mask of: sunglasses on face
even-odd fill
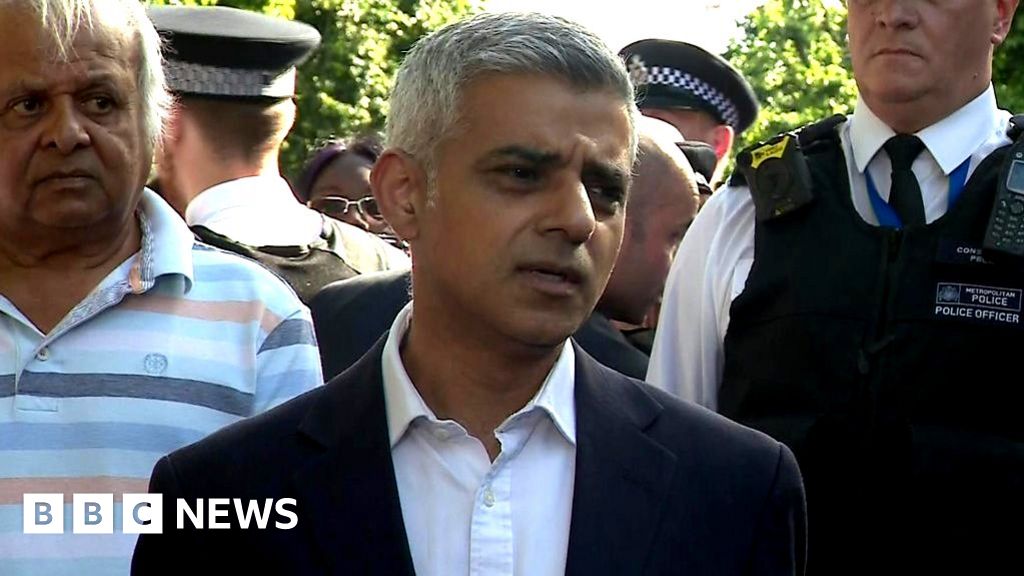
[[[308,206],[330,216],[335,217],[345,215],[353,207],[364,216],[368,216],[379,219],[382,217],[375,199],[373,196],[367,196],[354,200],[338,196],[325,196],[307,202]]]

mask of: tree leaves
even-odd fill
[[[999,103],[1001,107],[1015,113],[1024,113],[1024,65],[1024,21],[1023,10],[1018,10],[1014,19],[1014,23],[1010,33],[1002,45],[996,48],[993,65],[993,81]]]
[[[845,7],[815,0],[769,0],[741,21],[740,27],[744,35],[730,43],[725,56],[749,81],[762,105],[757,122],[742,135],[738,149],[767,139],[777,134],[835,114],[850,112],[856,99],[856,86],[852,76],[846,45]]]

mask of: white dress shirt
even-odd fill
[[[410,302],[395,319],[384,348],[382,360],[384,394],[394,466],[404,522],[415,571],[418,576],[504,575],[537,576],[565,574],[575,475],[574,351],[568,340],[536,396],[520,410],[505,420],[494,432],[501,445],[501,452],[492,463],[483,445],[454,420],[439,420],[421,397],[408,376],[400,356],[400,346],[413,314],[413,306]]]
[[[669,273],[647,377],[649,383],[714,410],[723,368],[723,342],[728,328],[731,303],[743,290],[754,258],[755,211],[748,187],[726,186],[713,195],[701,211],[685,237]],[[949,175],[969,157],[969,175],[994,150],[1010,142],[1006,134],[1010,113],[998,109],[991,85],[985,92],[949,116],[917,133],[926,148],[915,161],[912,168],[920,184],[927,223],[931,223],[947,212]],[[889,199],[891,162],[881,146],[896,133],[874,114],[859,98],[853,116],[838,129],[846,161],[853,204],[862,219],[872,225],[879,225],[867,191],[865,169],[870,174],[882,199]]]
[[[241,178],[221,183],[207,189],[195,197],[186,208],[185,219],[189,226],[201,225],[238,242],[254,246],[272,246],[303,245],[315,242],[321,235],[323,224],[321,215],[298,202],[286,180],[278,176],[254,176]]]

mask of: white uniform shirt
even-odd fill
[[[726,186],[713,195],[701,211],[685,237],[667,279],[657,331],[646,380],[651,384],[714,410],[723,368],[723,343],[728,328],[731,303],[743,290],[754,258],[755,210],[747,187]],[[911,166],[921,186],[926,219],[930,223],[945,214],[948,207],[949,175],[970,157],[969,175],[994,150],[1010,142],[1006,132],[1010,114],[997,108],[994,92],[991,85],[985,92],[949,116],[917,133],[927,147]],[[887,200],[890,187],[891,162],[881,147],[895,133],[859,99],[853,116],[838,129],[846,161],[853,203],[860,217],[871,225],[879,225],[867,191],[865,169],[869,172],[881,198]]]
[[[185,219],[189,226],[200,225],[240,243],[256,247],[306,245],[316,242],[321,236],[324,224],[322,215],[298,202],[286,180],[278,176],[255,176],[241,178],[221,183],[207,189],[195,197],[186,208]],[[409,260],[405,254],[376,237],[346,223],[340,223],[347,236],[361,240],[360,244],[373,244],[372,251],[383,255],[387,269],[406,269],[410,267]],[[345,259],[356,255],[342,254]]]
[[[186,208],[185,218],[189,226],[201,225],[236,241],[253,246],[278,246],[311,244],[319,238],[322,230],[322,219],[319,213],[304,206],[296,200],[287,181],[278,176],[255,176],[241,178],[221,183],[207,189],[195,197]]]
[[[394,321],[382,354],[383,384],[393,461],[404,522],[416,574],[420,576],[502,575],[539,576],[565,574],[575,473],[574,351],[569,341],[535,397],[494,431],[502,450],[492,464],[483,444],[453,420],[439,420],[425,403],[408,376],[400,356],[400,344],[408,328],[413,304],[408,304]]]

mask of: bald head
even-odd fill
[[[659,301],[671,262],[679,243],[695,216],[699,205],[699,196],[692,168],[677,144],[682,138],[676,129],[663,121],[643,117],[638,124],[640,135],[638,156],[634,168],[634,178],[627,207],[623,243],[612,275],[597,308],[609,318],[639,324],[649,308]]]
[[[677,207],[688,204],[691,197],[698,195],[694,172],[689,162],[676,143],[683,140],[667,123],[655,121],[659,125],[672,129],[675,135],[651,128],[651,123],[644,121],[645,128],[640,133],[638,156],[634,168],[634,178],[627,213],[627,229],[631,226],[642,234],[646,223],[650,221],[652,210]],[[678,211],[689,213],[690,209],[683,207]]]

